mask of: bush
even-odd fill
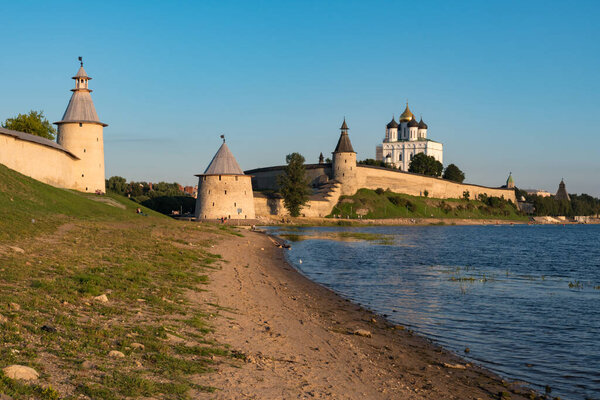
[[[375,193],[379,195],[383,195],[385,191],[384,190],[383,188],[377,188],[375,191]]]

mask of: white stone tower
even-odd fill
[[[340,129],[341,133],[332,158],[333,179],[339,181],[342,185],[342,195],[354,195],[358,189],[356,165],[356,153],[353,149],[348,133],[349,129],[344,117],[343,123]]]
[[[108,125],[100,122],[93,103],[88,85],[90,79],[83,68],[83,63],[80,56],[81,65],[77,73],[73,78],[76,82],[75,89],[70,89],[73,93],[61,121],[55,122],[58,127],[57,142],[80,159],[75,164],[72,177],[75,189],[85,192],[105,192],[105,172],[103,138],[103,128]]]
[[[195,217],[199,220],[214,220],[222,218],[235,219],[255,219],[254,199],[252,190],[251,175],[245,175],[226,144],[223,136],[223,143],[202,175],[199,173],[198,193],[195,210]]]

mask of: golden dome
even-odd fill
[[[413,115],[408,106],[408,103],[407,103],[405,111],[401,114],[400,118],[400,122],[407,122],[413,119],[414,116]]]

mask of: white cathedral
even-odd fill
[[[429,156],[433,156],[438,161],[443,164],[443,144],[427,138],[427,131],[428,127],[422,119],[417,122],[407,103],[405,111],[401,115],[398,124],[394,118],[386,125],[385,137],[382,144],[376,147],[376,160],[384,162],[402,171],[408,171],[410,163],[415,154],[424,153]]]

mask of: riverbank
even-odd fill
[[[285,262],[284,250],[276,246],[271,238],[264,234],[247,231],[243,237],[229,236],[215,244],[211,251],[221,255],[223,262],[220,269],[210,273],[210,284],[207,291],[195,293],[197,300],[213,306],[210,323],[214,330],[211,336],[217,342],[226,344],[239,355],[239,361],[221,365],[216,373],[207,376],[211,385],[218,388],[216,393],[201,395],[205,398],[229,399],[234,398],[268,398],[425,399],[529,398],[530,393],[502,380],[488,371],[473,365],[400,326],[394,326],[382,318],[340,297],[333,292],[307,279]]]
[[[277,218],[261,217],[256,223],[267,226],[274,225],[316,226],[417,226],[440,225],[504,225],[527,224],[527,221],[519,220],[493,219],[473,219],[451,218],[402,218],[370,219],[320,218],[294,217]]]

